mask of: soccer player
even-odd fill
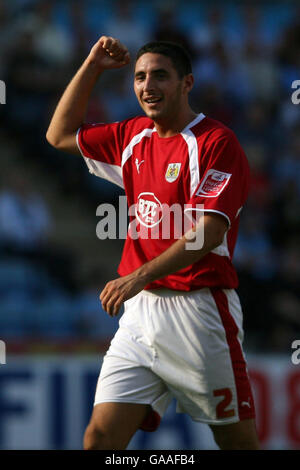
[[[246,157],[232,131],[220,123],[191,109],[188,98],[194,82],[189,56],[179,45],[165,42],[153,42],[142,47],[137,55],[134,74],[134,91],[145,115],[110,124],[84,124],[84,118],[92,90],[104,70],[124,67],[131,61],[127,48],[114,38],[103,35],[92,48],[87,58],[66,89],[56,108],[47,133],[47,140],[56,148],[83,156],[91,172],[125,188],[129,206],[135,205],[135,213],[131,218],[119,270],[120,277],[107,283],[100,296],[103,307],[111,317],[117,315],[124,302],[124,313],[120,320],[119,328],[104,358],[96,390],[93,413],[84,437],[84,449],[125,449],[137,430],[155,431],[173,396],[177,401],[177,411],[189,414],[193,420],[206,423],[210,426],[216,442],[221,449],[259,449],[256,431],[254,404],[242,347],[243,335],[241,306],[235,290],[239,281],[231,261],[237,236],[240,211],[247,197],[249,182],[249,169]],[[202,214],[182,236],[176,238],[172,229],[169,237],[163,237],[160,229],[164,219],[164,208],[178,203],[186,215]],[[191,239],[197,241],[202,230],[204,234],[203,243],[191,247]],[[144,236],[148,230],[153,236]]]

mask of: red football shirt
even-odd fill
[[[166,236],[162,227],[166,219],[165,208],[175,205],[182,207],[182,212],[194,209],[199,211],[219,213],[225,217],[229,225],[221,245],[194,264],[150,284],[145,288],[150,289],[165,287],[172,289],[186,291],[215,286],[225,288],[236,288],[238,284],[237,276],[231,261],[237,236],[240,211],[246,200],[249,186],[249,168],[246,156],[232,131],[219,122],[199,114],[180,134],[167,138],[160,138],[151,119],[142,116],[111,124],[102,124],[82,125],[77,134],[78,145],[91,173],[108,180],[124,188],[129,207],[134,207],[118,271],[121,276],[128,274],[160,254],[179,238],[177,225],[173,224],[174,220],[173,211],[170,216],[170,236]]]

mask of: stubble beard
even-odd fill
[[[172,121],[180,112],[181,107],[180,104],[180,84],[172,101],[165,105],[162,109],[157,111],[155,110],[151,110],[147,111],[147,109],[143,108],[145,113],[147,117],[151,119],[155,122],[159,123],[163,121]]]

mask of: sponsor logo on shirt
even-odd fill
[[[168,166],[165,176],[166,181],[170,183],[174,182],[178,177],[180,171],[181,165],[181,163],[170,163]]]
[[[154,194],[150,192],[145,192],[139,194],[137,201],[135,212],[136,217],[141,224],[146,227],[151,228],[157,225],[161,222],[162,218],[162,205],[158,198]]]
[[[206,174],[196,194],[197,196],[214,197],[219,196],[224,189],[228,183],[232,174],[227,173],[212,169],[210,169]]]

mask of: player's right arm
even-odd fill
[[[65,151],[69,153],[80,154],[76,141],[76,135],[79,128],[84,122],[88,104],[91,93],[98,79],[103,72],[108,69],[120,68],[126,65],[130,62],[130,57],[127,48],[116,39],[108,36],[102,36],[92,48],[88,56],[65,90],[57,106],[50,123],[46,136],[49,143],[56,148]]]

